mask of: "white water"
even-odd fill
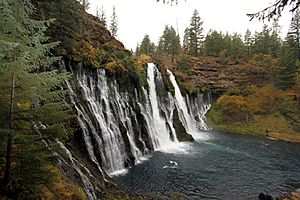
[[[176,104],[179,111],[179,117],[185,128],[188,133],[192,134],[197,132],[196,122],[195,120],[189,112],[188,109],[186,102],[182,95],[179,87],[175,79],[175,77],[171,71],[167,70],[171,82],[175,90],[175,97],[177,104]]]
[[[91,160],[98,166],[99,170],[104,169],[108,174],[112,174],[117,171],[123,170],[125,167],[125,163],[127,158],[126,149],[120,128],[119,127],[119,121],[123,125],[126,130],[126,134],[128,138],[132,154],[137,162],[142,154],[135,144],[135,139],[130,117],[131,117],[132,111],[127,102],[127,98],[126,94],[120,95],[115,83],[107,84],[106,77],[104,70],[98,70],[96,79],[85,74],[85,73],[77,74],[78,87],[81,93],[81,97],[87,106],[83,107],[79,99],[75,102],[76,95],[72,96],[74,93],[70,84],[68,84],[71,96],[71,100],[77,111],[77,115],[78,121],[83,131],[84,140]],[[99,155],[101,159],[100,162],[95,155]]]
[[[168,74],[169,74],[169,78],[174,88],[175,92],[176,105],[179,112],[179,116],[180,120],[188,133],[189,133],[195,137],[197,137],[200,130],[208,130],[208,128],[205,122],[205,115],[208,110],[209,110],[210,106],[210,104],[204,104],[204,102],[200,102],[198,101],[203,100],[203,96],[202,98],[197,97],[195,101],[197,102],[191,102],[188,95],[186,95],[186,100],[182,95],[180,89],[173,74],[170,70],[167,70]],[[198,121],[195,118],[197,115]]]
[[[135,91],[134,97],[125,92],[120,92],[116,81],[110,82],[106,81],[106,75],[104,70],[98,70],[97,74],[79,71],[76,76],[76,83],[74,86],[67,82],[70,93],[70,99],[77,112],[77,119],[82,130],[83,138],[89,157],[105,178],[104,171],[110,175],[116,175],[126,173],[125,167],[139,162],[145,160],[145,156],[149,151],[149,149],[175,153],[184,151],[186,144],[178,142],[175,130],[173,124],[173,115],[174,109],[178,109],[179,117],[187,131],[192,134],[196,132],[200,129],[206,129],[204,115],[207,110],[203,105],[200,99],[186,102],[182,96],[173,74],[169,71],[171,81],[175,89],[175,97],[170,93],[166,92],[164,88],[163,78],[155,65],[150,63],[147,69],[147,75],[148,91],[144,88],[140,91]],[[140,110],[139,118],[142,116],[146,124],[142,124],[137,118],[137,110]],[[199,118],[199,122],[195,121],[195,117]],[[193,110],[193,114],[188,112]],[[143,131],[140,130],[144,127]]]
[[[96,158],[89,133],[91,133],[97,142],[99,144],[103,143],[102,142],[98,134],[97,133],[95,128],[92,122],[88,116],[88,115],[84,113],[83,114],[84,110],[80,104],[80,110],[77,105],[75,101],[76,95],[73,90],[71,85],[67,80],[66,83],[68,87],[70,95],[71,103],[73,103],[75,108],[77,112],[77,119],[82,130],[84,141],[90,158],[96,165],[98,169],[101,173],[103,177],[105,177],[102,169],[101,168],[99,163]],[[102,156],[100,157],[104,157],[103,152],[101,152]],[[89,130],[87,126],[91,127],[90,128],[90,132]]]
[[[63,151],[67,154],[68,158],[71,163],[71,167],[73,167],[79,175],[84,186],[87,196],[89,200],[95,200],[97,199],[94,186],[93,185],[90,181],[89,177],[85,174],[87,174],[91,177],[93,177],[90,172],[86,167],[73,157],[72,153],[67,149],[63,143],[57,140],[57,142]],[[62,163],[63,162],[68,165],[69,165],[68,162],[61,158],[60,157]],[[84,172],[80,169],[82,168],[84,171]]]
[[[159,77],[158,81],[162,81],[161,75],[153,63],[149,63],[147,69],[147,80],[149,88],[149,94],[143,87],[143,92],[146,98],[143,106],[140,102],[139,104],[141,108],[143,114],[147,123],[148,133],[153,145],[154,150],[165,148],[171,148],[175,146],[178,142],[176,135],[175,130],[171,121],[172,121],[170,117],[172,117],[173,109],[169,107],[168,111],[165,104],[162,110],[162,104],[159,100],[157,93],[156,82],[156,77]],[[160,111],[165,112],[165,117],[161,116]]]

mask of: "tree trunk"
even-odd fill
[[[4,185],[7,185],[9,181],[11,169],[11,165],[12,149],[12,134],[10,133],[8,137],[7,143],[6,154],[6,160],[4,176],[4,182],[3,180]],[[9,129],[13,129],[13,123],[12,125],[13,119],[13,108],[15,96],[15,74],[14,72],[12,76],[11,93],[10,103],[9,112]]]

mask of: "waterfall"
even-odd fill
[[[211,94],[209,93],[205,94],[207,95],[207,102],[204,102],[204,94],[200,94],[198,93],[196,97],[192,99],[187,95],[186,96],[187,104],[188,108],[194,119],[196,118],[197,120],[197,124],[196,122],[197,128],[197,129],[204,130],[209,130],[209,128],[206,123],[205,121],[206,117],[205,116],[206,114],[209,110],[211,106]]]
[[[94,186],[93,185],[91,182],[89,177],[94,178],[93,176],[87,168],[81,163],[76,159],[73,156],[71,152],[67,149],[63,143],[58,140],[56,141],[65,154],[67,155],[68,159],[71,163],[69,164],[65,159],[60,156],[59,158],[60,162],[64,163],[66,165],[71,167],[75,169],[75,170],[79,175],[84,186],[85,191],[89,200],[96,200],[97,198]],[[84,171],[81,170],[83,169]]]
[[[124,171],[125,168],[138,163],[142,160],[143,156],[151,150],[161,150],[170,151],[179,147],[179,145],[173,119],[173,113],[177,108],[179,118],[188,133],[194,133],[201,129],[208,129],[205,123],[205,114],[209,108],[209,105],[203,102],[203,96],[199,95],[197,98],[183,97],[177,84],[174,75],[169,70],[170,79],[175,89],[175,97],[165,89],[164,82],[161,74],[154,64],[149,63],[147,69],[147,88],[136,89],[131,93],[121,90],[116,80],[112,81],[108,81],[105,71],[100,69],[96,71],[83,70],[82,68],[73,71],[75,78],[74,82],[66,82],[69,89],[70,100],[74,107],[77,113],[77,120],[82,132],[82,138],[90,160],[95,164],[100,172],[105,178],[105,173],[109,175],[114,175]]]
[[[80,95],[80,99],[78,98],[70,84],[67,84],[69,88],[71,98],[70,98],[77,112],[77,118],[83,133],[84,141],[90,158],[98,167],[100,171],[102,167],[108,174],[111,174],[124,169],[126,164],[132,162],[129,158],[133,156],[133,162],[138,162],[139,158],[142,154],[135,142],[136,141],[131,123],[132,109],[128,103],[127,94],[119,94],[117,87],[115,82],[109,84],[106,79],[105,70],[98,70],[96,77],[81,71],[76,75],[77,85]],[[125,151],[127,148],[124,139],[124,134],[126,135],[132,155]]]
[[[146,99],[144,103],[145,104],[139,103],[144,117],[147,123],[148,133],[152,143],[154,151],[155,149],[167,147],[174,146],[174,143],[178,143],[174,127],[173,126],[171,117],[173,112],[174,106],[173,107],[163,104],[157,93],[158,89],[156,85],[156,78],[159,81],[163,81],[160,73],[153,63],[149,63],[147,69],[147,81],[149,88],[149,94],[145,88],[143,88],[143,93]],[[164,116],[161,115],[161,112],[164,112]]]
[[[198,95],[193,102],[189,97],[190,96],[186,95],[186,100],[182,95],[180,89],[173,74],[170,70],[167,70],[168,74],[169,74],[169,78],[174,88],[175,92],[176,105],[178,110],[179,110],[179,116],[180,120],[185,128],[187,132],[193,135],[201,130],[208,130],[208,128],[205,122],[205,115],[207,111],[208,111],[210,107],[210,103],[206,104],[203,101],[203,96]],[[194,118],[197,117],[198,121]]]

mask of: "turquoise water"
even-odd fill
[[[274,196],[289,192],[300,187],[300,144],[296,144],[278,141],[273,141],[258,137],[230,134],[225,134],[213,132],[201,133],[201,137],[194,142],[183,144],[179,151],[171,153],[163,151],[158,151],[152,154],[149,159],[129,169],[126,175],[115,177],[115,181],[127,192],[135,194],[141,194],[160,199],[173,199],[173,195],[179,195],[183,199],[229,199],[257,199],[259,193],[266,191]]]

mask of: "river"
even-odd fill
[[[113,179],[127,192],[135,194],[141,194],[160,199],[173,199],[176,197],[183,199],[218,199],[222,200],[245,199],[257,199],[260,192],[266,191],[273,196],[277,196],[294,190],[300,187],[300,145],[296,144],[279,141],[274,141],[254,136],[218,133],[213,131],[203,133],[199,133],[195,142],[189,143],[182,143],[178,149],[168,150],[161,149],[151,154],[147,160],[129,169],[125,175],[118,176]]]

